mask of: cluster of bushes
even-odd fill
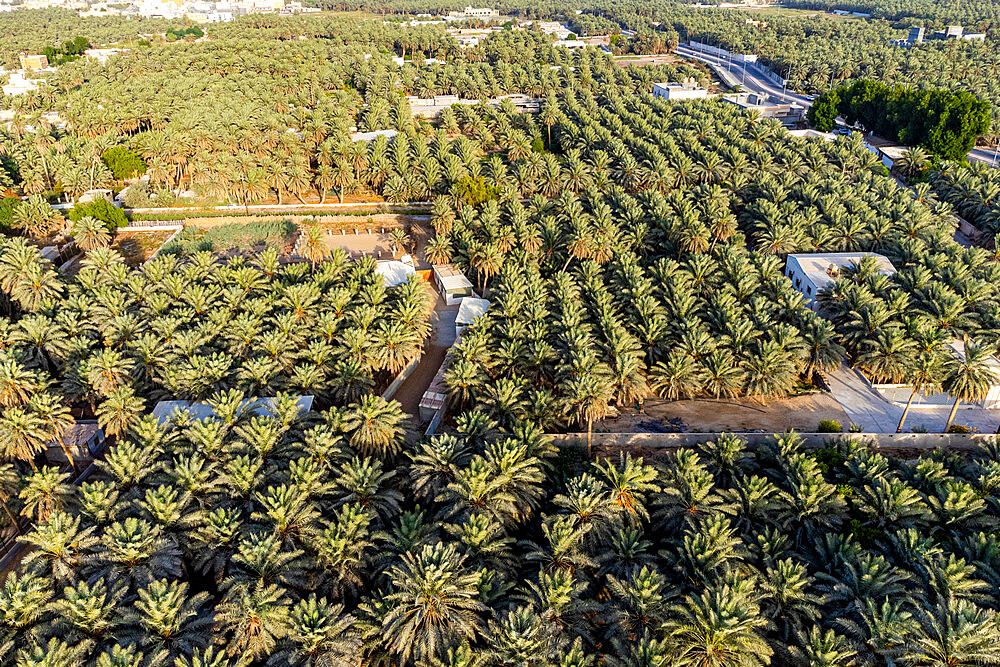
[[[832,131],[837,115],[843,116],[849,124],[859,123],[874,133],[910,146],[921,146],[937,156],[962,162],[978,137],[990,131],[991,108],[989,103],[963,91],[955,92],[942,89],[921,90],[901,85],[893,86],[865,79],[859,79],[849,84],[824,93],[809,110],[809,122],[820,131]]]
[[[166,37],[167,41],[172,41],[181,40],[187,37],[191,37],[196,39],[201,37],[204,35],[204,31],[198,26],[193,26],[186,28],[172,28],[166,32]]]
[[[85,51],[91,47],[90,41],[85,36],[77,36],[73,40],[69,40],[63,43],[62,47],[46,47],[41,50],[41,54],[46,56],[51,64],[56,65],[63,64],[75,60],[81,56]]]
[[[70,211],[68,215],[69,220],[75,222],[87,217],[99,220],[105,223],[109,231],[119,228],[128,226],[128,218],[122,209],[116,207],[105,199],[98,198],[88,202],[76,204]]]

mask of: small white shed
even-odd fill
[[[451,264],[433,265],[434,279],[439,291],[445,299],[447,305],[453,305],[457,304],[466,297],[474,296],[473,285],[465,275]]]
[[[384,284],[389,287],[397,286],[408,281],[410,276],[416,273],[414,267],[410,264],[395,260],[389,260],[385,261],[378,261],[376,269],[376,273],[383,276]]]
[[[489,300],[472,297],[464,297],[461,301],[455,324],[456,334],[457,339],[467,327],[472,325],[477,320],[484,315],[490,304]]]

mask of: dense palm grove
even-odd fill
[[[352,143],[347,136],[353,123],[363,130],[394,128],[412,136],[419,128],[403,95],[457,94],[473,100],[521,92],[543,97],[565,85],[572,66],[582,81],[609,80],[651,88],[652,81],[705,75],[700,69],[669,65],[624,71],[597,50],[574,54],[553,47],[542,32],[499,33],[477,48],[460,51],[454,39],[441,29],[408,29],[378,22],[321,17],[303,20],[293,28],[315,38],[289,41],[271,25],[240,24],[212,29],[220,34],[209,43],[136,46],[104,66],[91,59],[63,65],[43,91],[17,97],[14,118],[0,138],[0,188],[70,200],[87,190],[122,182],[104,157],[108,151],[126,149],[141,159],[150,185],[136,187],[125,202],[134,207],[172,201],[170,191],[192,190],[206,200],[248,204],[274,196],[279,203],[330,194],[377,193],[393,201],[419,200],[444,192],[470,173],[479,154],[498,147],[517,155],[527,154],[544,130],[540,123],[503,139],[465,126],[470,141],[448,161],[439,147],[429,153],[424,139],[415,140],[412,160],[403,142],[390,152],[387,142]],[[396,66],[387,53],[395,50],[410,56],[448,58],[443,64]],[[442,127],[454,137],[464,116],[446,112]],[[70,128],[53,127],[42,112],[55,108]]]
[[[43,522],[25,538],[34,549],[0,591],[0,660],[6,665],[369,665],[567,665],[988,665],[1000,649],[997,524],[1000,459],[994,448],[971,458],[940,455],[903,463],[853,444],[813,453],[802,450],[792,434],[751,452],[732,436],[652,462],[625,456],[580,465],[558,456],[532,426],[522,426],[504,440],[484,439],[480,415],[462,417],[457,435],[437,436],[395,460],[382,449],[366,455],[346,412],[335,409],[302,423],[286,411],[273,418],[252,418],[236,409],[239,397],[227,392],[212,398],[224,418],[211,422],[143,420],[100,464],[100,474],[75,488],[55,484],[45,501]],[[381,443],[399,442],[399,434],[383,433]]]
[[[958,377],[968,370],[952,362],[945,347],[950,340],[968,335],[985,350],[997,344],[1000,327],[996,266],[985,249],[965,249],[951,238],[955,226],[948,205],[936,200],[926,183],[909,193],[881,174],[881,166],[856,138],[830,143],[793,138],[775,124],[759,122],[732,107],[711,102],[681,106],[606,89],[596,96],[587,90],[562,94],[552,137],[564,160],[531,156],[508,167],[487,164],[487,181],[507,196],[475,208],[439,198],[433,221],[439,233],[427,251],[437,259],[456,261],[492,291],[489,317],[471,329],[456,347],[445,377],[451,399],[461,406],[476,405],[504,424],[528,418],[548,428],[600,420],[608,405],[632,406],[653,391],[667,398],[752,396],[763,400],[792,393],[818,371],[837,366],[846,348],[851,362],[877,381],[902,382],[917,372],[920,349],[933,354],[933,382],[923,386],[958,390]],[[854,278],[845,277],[823,300],[830,322],[811,312],[783,274],[781,254],[816,251],[872,251],[885,254],[899,271],[894,277],[881,276],[866,264]],[[495,134],[526,121],[491,111]],[[976,389],[963,400],[983,392],[982,359],[976,360]]]
[[[990,168],[985,164],[970,164],[967,168],[953,163],[946,163],[938,170],[932,171],[929,175],[929,182],[939,197],[954,206],[956,211],[986,234],[986,241],[992,242],[1000,231],[1000,170]]]
[[[15,238],[0,245],[5,305],[11,318],[0,318],[0,459],[3,463],[5,524],[12,525],[15,515],[34,516],[33,494],[49,488],[54,468],[36,469],[36,459],[49,442],[58,442],[77,416],[96,417],[107,433],[124,435],[161,399],[201,400],[224,388],[250,398],[284,393],[315,395],[318,405],[347,405],[352,419],[395,425],[404,418],[397,403],[389,403],[371,394],[418,356],[429,329],[430,296],[424,285],[415,281],[386,289],[372,259],[351,262],[341,252],[313,267],[306,263],[282,264],[273,249],[248,260],[239,257],[223,263],[205,251],[184,259],[164,253],[138,271],[130,271],[116,252],[102,247],[88,252],[77,275],[70,281],[56,274],[33,246]]]
[[[395,201],[433,200],[429,261],[457,263],[493,303],[452,349],[444,377],[452,412],[441,435],[417,437],[401,407],[378,394],[418,354],[430,331],[431,294],[419,280],[386,288],[373,261],[326,253],[319,229],[304,229],[307,262],[289,262],[274,251],[163,251],[135,271],[108,247],[105,226],[86,215],[68,229],[84,252],[77,275],[61,275],[26,238],[0,236],[0,525],[28,548],[0,587],[0,667],[234,667],[247,665],[477,667],[975,666],[996,663],[1000,650],[1000,448],[986,440],[978,451],[898,460],[848,440],[814,451],[787,433],[753,449],[731,434],[670,454],[590,456],[555,447],[546,432],[584,427],[655,392],[666,399],[751,397],[762,402],[813,386],[817,373],[847,360],[871,378],[976,401],[992,378],[985,362],[1000,341],[1000,282],[994,252],[955,243],[953,207],[991,232],[995,178],[980,169],[919,166],[930,178],[908,190],[888,176],[857,135],[831,142],[793,137],[778,125],[716,100],[677,104],[652,98],[650,82],[703,74],[690,66],[619,69],[605,53],[556,49],[538,31],[505,31],[461,51],[443,29],[323,15],[310,17],[254,17],[210,28],[208,42],[131,41],[123,58],[65,63],[41,93],[23,98],[3,139],[1,185],[27,197],[10,214],[17,230],[42,239],[65,226],[47,201],[122,182],[121,169],[145,169],[151,184],[129,195],[136,205],[180,189],[231,203],[363,192]],[[722,15],[663,3],[601,4],[576,18],[562,5],[516,1],[500,7],[534,19],[564,16],[580,33],[639,27],[618,49],[670,40]],[[899,271],[888,277],[863,259],[820,296],[820,317],[784,275],[783,255],[815,251],[873,251],[886,255]],[[403,94],[484,97],[520,92],[543,98],[539,114],[519,113],[511,102],[447,109],[433,124],[414,121]],[[113,443],[82,480],[61,437],[79,417],[96,417]],[[163,398],[205,401],[216,417],[200,420],[181,410],[161,420],[148,413]],[[46,11],[36,37],[18,36],[17,49],[70,30],[77,20]],[[818,24],[860,44],[886,24]],[[801,62],[831,61],[837,49],[799,36]],[[350,143],[349,126],[401,131],[392,139]],[[798,19],[776,18],[774,49],[790,44]],[[380,9],[437,12],[453,8],[431,0]],[[41,113],[52,109],[71,121],[68,130],[48,128]],[[69,465],[44,465],[43,451],[63,445]],[[109,21],[77,33],[94,41],[122,23]],[[735,14],[717,24],[736,35],[750,28]],[[256,396],[276,396],[265,414],[249,408]],[[314,412],[299,412],[298,394],[315,395]]]

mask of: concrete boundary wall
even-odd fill
[[[420,354],[415,357],[396,377],[382,395],[385,400],[391,400],[395,394],[408,377],[412,374],[419,364],[423,354]]]
[[[877,448],[927,450],[942,449],[971,450],[994,440],[998,436],[981,434],[902,433],[898,434],[858,433],[798,433],[806,447],[820,448],[844,439],[855,441]],[[652,450],[688,447],[715,440],[724,434],[718,433],[593,433],[592,446],[596,448],[644,448]],[[586,446],[587,433],[548,434],[557,446]],[[776,436],[770,433],[734,433],[735,436],[745,441],[751,446],[758,446],[774,441]]]

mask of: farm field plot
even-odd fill
[[[827,392],[772,399],[764,403],[749,399],[700,399],[669,401],[653,398],[645,402],[641,413],[631,408],[623,408],[617,418],[603,420],[594,424],[595,431],[614,432],[630,432],[641,431],[640,424],[648,421],[664,423],[672,419],[679,419],[690,430],[705,432],[795,430],[801,432],[814,432],[821,420],[830,419],[839,422],[846,430],[850,422],[844,409]]]
[[[140,265],[151,257],[156,251],[169,237],[174,232],[171,230],[156,230],[152,231],[117,231],[111,248],[120,253],[128,266],[134,268]]]

